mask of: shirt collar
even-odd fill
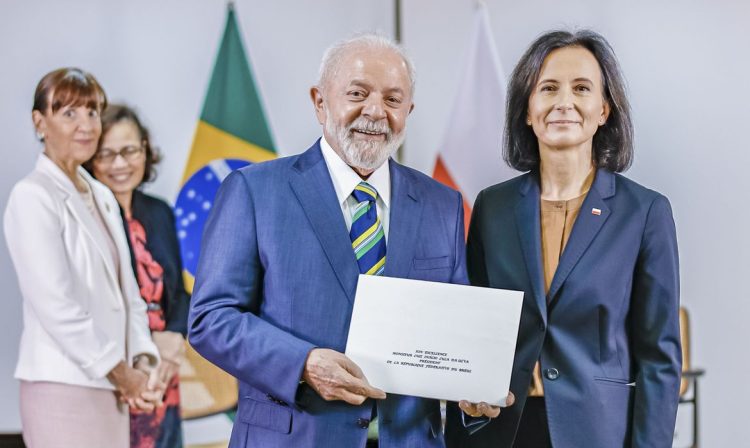
[[[342,160],[326,140],[324,135],[320,141],[320,146],[332,180],[339,204],[343,204],[351,194],[354,189],[362,180],[356,172]],[[389,208],[390,198],[390,179],[389,162],[387,161],[370,175],[366,182],[376,189],[386,208]]]

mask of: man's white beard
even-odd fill
[[[405,130],[394,135],[386,120],[375,122],[361,116],[347,126],[338,127],[328,114],[325,125],[326,133],[336,139],[344,160],[349,166],[365,170],[375,170],[388,160],[388,158],[396,152],[405,139]],[[370,141],[359,141],[354,139],[352,133],[353,128],[362,131],[381,133],[386,135],[384,142]]]

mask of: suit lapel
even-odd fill
[[[599,169],[591,188],[584,201],[560,260],[549,290],[550,301],[553,305],[556,295],[574,267],[600,230],[610,215],[611,211],[604,200],[615,194],[615,178],[613,174],[603,169]]]
[[[350,302],[353,302],[359,270],[342,214],[329,172],[318,143],[298,157],[294,165],[294,172],[290,180],[290,185],[310,223],[312,228],[319,240],[323,250],[340,283]]]
[[[85,171],[83,174],[89,182],[94,193],[94,197],[107,230],[115,245],[119,259],[119,264],[120,268],[117,277],[115,277],[114,265],[110,274],[115,278],[118,278],[119,286],[124,283],[123,275],[126,269],[131,268],[135,274],[134,266],[136,265],[135,254],[131,254],[130,246],[127,240],[129,232],[127,234],[124,228],[128,223],[124,220],[118,205],[111,205],[105,198],[108,193],[107,187],[99,183],[91,177]]]
[[[529,278],[533,290],[535,302],[546,325],[547,319],[547,308],[542,267],[542,262],[540,210],[540,192],[537,178],[534,173],[529,173],[520,188],[521,199],[515,207],[516,223]]]
[[[70,179],[46,156],[41,155],[37,164],[37,168],[46,175],[51,178],[64,194],[64,202],[71,214],[81,225],[85,233],[90,239],[101,257],[111,282],[115,285],[119,285],[115,271],[115,267],[104,235],[98,228],[98,224],[95,218],[86,206],[83,200]],[[82,168],[78,168],[93,190],[92,179]],[[105,214],[104,209],[101,214]],[[94,194],[95,199],[98,196]]]
[[[407,278],[411,269],[415,253],[415,243],[419,230],[422,212],[422,204],[419,200],[419,195],[414,182],[409,179],[410,173],[393,160],[389,160],[391,183],[391,206],[389,216],[389,233],[387,241],[386,263],[384,275],[390,277]]]

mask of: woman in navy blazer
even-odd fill
[[[530,172],[482,191],[476,201],[469,231],[467,264],[472,285],[525,291],[511,385],[517,403],[471,434],[461,425],[460,409],[449,408],[447,434],[448,446],[485,447],[553,447],[557,448],[670,447],[675,424],[681,364],[679,329],[679,279],[676,235],[670,205],[665,197],[618,174],[630,166],[632,158],[633,131],[624,84],[615,55],[604,37],[587,30],[572,33],[561,31],[546,33],[532,44],[515,68],[508,89],[504,158],[511,167]]]
[[[173,212],[170,206],[163,201],[137,190],[143,183],[152,180],[155,174],[154,166],[160,159],[158,152],[151,145],[148,131],[134,111],[126,106],[112,104],[102,113],[102,136],[96,155],[85,165],[96,178],[112,190],[120,206],[123,223],[127,233],[133,269],[139,284],[141,295],[147,304],[151,334],[163,361],[160,370],[161,380],[168,385],[164,399],[165,406],[156,410],[155,414],[131,413],[131,447],[149,447],[166,448],[182,446],[181,420],[179,413],[179,382],[177,373],[184,351],[184,340],[187,330],[187,316],[190,298],[183,285],[182,265]]]

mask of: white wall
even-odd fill
[[[746,229],[750,214],[743,200],[750,187],[750,177],[742,172],[750,162],[746,133],[750,90],[745,79],[750,71],[750,4],[741,0],[664,2],[658,1],[526,0],[487,1],[501,62],[508,74],[527,45],[541,32],[559,26],[589,26],[601,31],[616,49],[629,83],[636,124],[636,161],[629,176],[669,196],[674,207],[681,249],[683,301],[693,314],[693,362],[708,369],[702,388],[703,446],[740,446],[749,416],[750,389],[742,383],[750,364],[742,348],[734,354],[724,347],[741,346],[745,317],[750,314],[750,298],[743,280],[750,270],[750,237]],[[0,150],[0,206],[3,210],[11,186],[30,169],[40,148],[34,140],[29,111],[36,82],[45,72],[63,65],[80,66],[96,74],[112,100],[126,100],[138,107],[166,155],[159,178],[149,190],[172,200],[176,195],[225,20],[223,0],[179,0],[112,2],[97,0],[1,0],[0,5],[0,134],[5,138]],[[393,31],[391,3],[353,0],[282,1],[238,0],[237,13],[280,153],[287,156],[305,149],[319,133],[306,92],[316,76],[319,58],[326,45],[357,30]],[[405,161],[429,173],[456,88],[472,20],[473,0],[403,0],[403,38],[416,62],[418,74],[417,106],[410,119]],[[20,296],[4,240],[0,240],[0,282],[3,292],[0,325],[6,336],[0,343],[0,432],[19,430],[16,384],[11,378],[20,326]]]

